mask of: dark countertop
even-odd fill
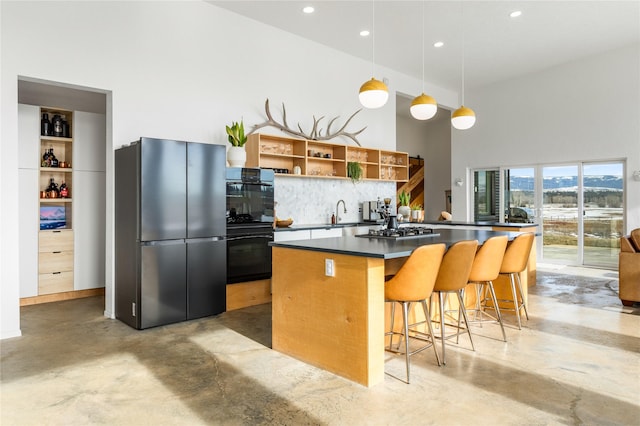
[[[519,229],[523,228],[536,227],[538,226],[538,224],[532,223],[518,223],[496,222],[475,222],[453,221],[425,221],[421,224],[433,225],[458,226],[465,226],[488,227],[499,227]]]
[[[463,226],[486,227],[496,227],[512,228],[517,231],[522,228],[536,227],[539,225],[534,223],[515,223],[493,222],[474,222],[452,221],[426,221],[422,222],[400,223],[401,226],[429,225],[448,226],[454,227]],[[362,226],[380,226],[380,223],[372,222],[348,222],[350,223],[328,224],[320,224],[294,225],[284,228],[276,228],[275,232],[281,232],[301,230],[322,229],[328,229],[349,227]]]
[[[349,227],[364,226],[375,226],[380,225],[375,222],[348,222],[350,223],[328,224],[318,224],[296,225],[294,224],[288,227],[284,228],[280,228],[276,227],[274,232],[281,232],[302,230],[321,229],[329,229]]]
[[[434,229],[438,236],[400,240],[379,239],[350,236],[292,241],[268,243],[274,247],[289,248],[358,256],[388,259],[409,256],[413,250],[421,245],[443,243],[448,247],[457,241],[468,240],[478,240],[481,245],[490,237],[500,235],[507,235],[511,241],[519,232],[480,230],[446,229]]]

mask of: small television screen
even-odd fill
[[[40,206],[40,230],[47,230],[65,228],[66,226],[66,212],[64,206]]]

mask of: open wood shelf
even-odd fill
[[[366,180],[377,180],[401,182],[406,182],[409,177],[408,169],[409,165],[408,153],[358,147],[353,147],[341,144],[308,140],[261,134],[251,134],[245,146],[247,154],[246,166],[285,170],[289,173],[276,173],[280,176],[288,176],[342,179],[348,179],[347,172],[347,162],[359,162],[363,170],[362,178]],[[297,175],[292,174],[297,166],[301,173]]]

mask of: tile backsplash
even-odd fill
[[[393,211],[395,211],[396,182],[368,181],[361,181],[355,184],[349,179],[332,179],[303,177],[275,176],[275,188],[276,214],[280,219],[292,218],[296,225],[325,224],[331,223],[331,214],[335,214],[337,202],[342,199],[346,204],[347,213],[343,213],[342,204],[340,208],[341,223],[362,221],[362,201],[373,201],[389,197],[393,200]]]

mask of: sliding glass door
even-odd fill
[[[526,168],[515,168],[503,169],[503,209],[506,221],[513,223],[536,223],[537,216],[536,201],[536,194],[535,167],[528,167]]]
[[[580,265],[616,268],[619,250],[619,238],[624,228],[624,189],[623,184],[624,162],[575,163],[564,165],[543,165],[513,168],[486,169],[473,171],[474,183],[474,221],[503,221],[519,223],[538,223],[541,234],[537,239],[538,261],[571,265]]]
[[[613,268],[617,267],[619,248],[619,238],[623,231],[624,211],[623,162],[602,162],[598,163],[581,163],[565,166],[542,166],[543,207],[542,224],[543,239],[542,260],[562,263]]]
[[[584,163],[583,168],[583,233],[583,263],[587,265],[615,267],[618,261],[619,246],[619,239],[623,231],[624,198],[623,193],[623,163]]]
[[[499,191],[500,186],[499,177],[499,169],[493,170],[480,170],[474,171],[474,222],[489,221],[501,221]]]
[[[558,261],[558,263],[573,264],[579,264],[579,234],[578,165],[569,165],[567,166],[550,166],[542,167],[542,255],[542,259],[549,261]]]

